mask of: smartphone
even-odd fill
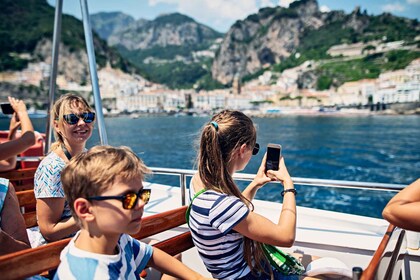
[[[14,112],[14,110],[10,103],[2,103],[0,104],[3,114],[8,115],[13,114]]]
[[[277,170],[279,169],[279,165],[281,154],[281,149],[282,149],[281,145],[277,144],[273,144],[271,143],[267,145],[267,151],[266,166],[265,171],[270,170]]]

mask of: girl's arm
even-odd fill
[[[49,242],[56,241],[64,238],[76,232],[79,228],[75,221],[72,217],[62,220],[61,221],[61,216],[63,212],[64,208],[65,198],[37,198],[36,209],[38,221],[39,228],[44,238]]]
[[[157,248],[153,248],[153,255],[149,261],[148,265],[166,274],[176,277],[180,279],[186,279],[190,280],[197,279],[209,279],[194,271],[175,258],[171,256],[165,252]]]
[[[292,246],[295,240],[296,228],[296,217],[297,219],[295,194],[292,192],[285,192],[282,209],[277,225],[268,219],[256,213],[251,212],[240,222],[234,227],[235,230],[251,239],[261,242],[277,246],[288,247]],[[288,172],[283,158],[281,158],[278,171],[268,170],[267,175],[274,180],[281,181],[285,189],[294,189],[293,182]]]
[[[391,199],[384,209],[382,214],[384,218],[392,224],[399,227],[409,230],[420,231],[420,214],[419,216],[420,208],[420,179],[417,180],[402,190]]]
[[[251,201],[255,196],[258,189],[265,185],[267,183],[271,181],[272,179],[267,176],[265,172],[266,154],[265,154],[259,168],[257,173],[254,179],[247,187],[242,193],[247,199]]]

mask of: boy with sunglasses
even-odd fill
[[[61,254],[61,261],[54,279],[139,279],[140,272],[147,266],[151,266],[163,272],[182,279],[204,279],[204,277],[190,269],[173,257],[158,249],[132,238],[129,234],[137,233],[140,229],[145,204],[149,201],[151,190],[143,188],[142,181],[149,170],[141,160],[127,147],[98,146],[73,158],[61,174],[62,184],[74,218],[79,225],[81,229],[64,249]]]

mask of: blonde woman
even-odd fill
[[[35,174],[34,190],[37,201],[36,207],[38,223],[40,232],[47,242],[59,240],[74,234],[79,228],[71,214],[69,206],[65,198],[64,192],[60,178],[60,174],[63,168],[69,163],[70,159],[84,151],[87,140],[91,137],[95,121],[95,113],[84,98],[71,94],[67,94],[58,99],[53,106],[51,113],[53,120],[54,133],[56,141],[52,144],[50,152],[41,162]]]

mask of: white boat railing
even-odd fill
[[[339,188],[346,189],[362,189],[382,191],[393,191],[397,192],[405,187],[405,185],[397,184],[379,183],[338,180],[319,179],[311,178],[292,177],[294,184],[297,185],[316,186],[325,187]],[[182,205],[186,205],[185,196],[186,189],[187,183],[187,177],[193,176],[198,170],[169,168],[149,167],[153,172],[153,174],[179,176],[179,184],[181,191],[181,195]],[[246,181],[252,181],[256,174],[239,173],[235,173],[233,177],[235,180]],[[270,182],[273,183],[280,183],[278,182]]]

